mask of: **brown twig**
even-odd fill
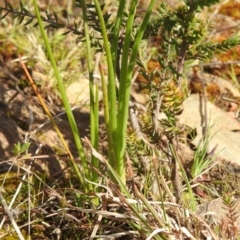
[[[23,69],[26,75],[28,80],[29,80],[30,84],[32,87],[38,98],[38,99],[47,115],[49,118],[53,126],[61,141],[63,146],[71,161],[72,162],[74,162],[74,159],[66,142],[63,137],[63,136],[58,127],[55,121],[46,105],[37,88],[36,85],[30,75],[23,61],[22,60],[21,56],[19,54],[19,59]]]
[[[203,92],[203,96],[204,108],[204,114],[203,119],[204,117],[203,124],[203,139],[205,139],[207,135],[208,129],[208,123],[207,106],[207,96],[205,84],[205,80],[203,74],[203,65],[200,64],[201,76],[201,80]]]

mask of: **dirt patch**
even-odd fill
[[[66,153],[63,149],[62,145],[56,133],[49,122],[39,129],[39,126],[45,122],[47,118],[42,108],[32,90],[30,86],[26,83],[25,86],[20,86],[19,81],[15,81],[8,75],[2,75],[0,79],[0,153],[2,162],[13,162],[13,146],[19,142],[23,144],[27,134],[32,136],[30,140],[31,144],[28,152],[34,155],[37,148],[42,144],[40,155],[47,155],[46,159],[35,160],[33,168],[50,176],[59,172],[66,167],[67,158]],[[58,126],[68,144],[72,153],[76,158],[78,155],[77,150],[75,146],[72,134],[66,114],[62,114],[57,120]],[[89,121],[90,119],[88,110],[80,109],[78,108],[73,111],[80,134],[81,137],[89,136]],[[40,89],[47,105],[53,116],[57,115],[63,111],[59,99],[51,89]],[[22,161],[18,161],[18,165],[22,166],[31,163],[31,160],[26,160]],[[17,72],[21,72],[20,68],[18,71],[9,69],[15,77]],[[1,164],[2,171],[6,170],[6,165]],[[19,79],[23,78],[21,75]],[[50,98],[52,102],[49,101]]]

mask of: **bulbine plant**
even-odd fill
[[[131,82],[140,43],[148,24],[155,1],[151,0],[142,21],[140,25],[136,25],[136,11],[138,0],[127,1],[123,0],[119,1],[116,17],[114,21],[108,21],[110,16],[108,13],[102,13],[105,5],[96,0],[93,1],[94,4],[88,4],[83,0],[79,0],[75,1],[77,7],[82,8],[82,19],[78,24],[75,20],[74,24],[69,23],[66,25],[60,22],[56,13],[53,13],[53,17],[49,14],[45,17],[40,14],[36,0],[33,0],[34,10],[35,13],[31,13],[20,1],[20,10],[14,10],[11,4],[5,1],[5,7],[0,7],[1,19],[5,18],[9,13],[13,13],[13,18],[17,18],[19,24],[24,22],[26,26],[34,21],[34,26],[38,26],[41,32],[49,59],[54,70],[58,87],[69,121],[82,164],[82,173],[72,158],[71,162],[76,173],[83,187],[87,190],[92,190],[92,185],[85,180],[96,182],[98,179],[98,175],[94,170],[90,171],[73,115],[66,94],[61,77],[54,58],[46,32],[46,28],[67,28],[65,34],[71,33],[78,35],[81,41],[85,41],[87,49],[87,63],[89,75],[90,100],[91,128],[91,143],[94,149],[98,150],[98,93],[94,92],[93,69],[93,57],[95,53],[93,49],[104,52],[106,56],[108,72],[107,73],[107,82],[103,74],[102,75],[105,115],[105,120],[107,133],[108,149],[108,161],[112,170],[116,172],[119,177],[117,181],[121,181],[120,185],[124,186],[126,182],[125,169],[126,136],[126,132],[128,117],[128,110],[130,95]],[[98,168],[98,159],[92,155],[92,166]],[[109,174],[115,182],[115,174]],[[83,23],[83,29],[79,30],[80,23]],[[99,37],[94,39],[93,34]],[[99,66],[101,74],[102,72],[101,66]],[[118,80],[118,86],[115,84]],[[47,23],[44,27],[44,22]]]
[[[137,55],[140,44],[150,18],[151,13],[155,2],[155,0],[150,1],[148,8],[140,26],[135,26],[136,13],[136,9],[138,1],[134,0],[129,3],[126,1],[120,1],[119,4],[115,21],[111,23],[106,22],[110,16],[109,14],[104,15],[102,10],[104,5],[101,6],[97,0],[94,0],[94,11],[88,11],[91,9],[91,5],[87,5],[84,1],[77,1],[77,5],[82,8],[86,35],[89,25],[94,26],[94,28],[101,33],[103,44],[102,46],[98,43],[106,55],[108,70],[108,86],[107,91],[103,91],[104,96],[105,118],[109,148],[109,162],[113,169],[115,169],[124,186],[126,182],[125,171],[126,131],[127,130],[128,114],[130,96],[131,82]],[[91,41],[85,34],[88,49],[88,52],[90,53]],[[92,62],[92,54],[88,55],[88,61]],[[116,87],[116,79],[118,80],[120,86]],[[105,86],[105,82],[103,79],[103,87]],[[129,5],[128,10],[125,6]]]

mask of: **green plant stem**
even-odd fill
[[[87,11],[85,1],[83,0],[82,3],[82,10],[84,25],[84,31],[86,43],[87,55],[87,62],[89,74],[89,83],[90,103],[90,119],[91,139],[91,143],[94,148],[98,151],[98,137],[99,133],[98,124],[98,98],[97,96],[94,100],[94,90],[93,63],[93,55],[91,47],[91,43],[89,31],[87,15],[86,13]],[[98,176],[97,172],[93,170],[92,172],[92,176],[91,181],[96,182],[98,178]],[[92,165],[96,168],[98,168],[98,159],[96,159],[93,155],[92,158]],[[96,87],[96,92],[98,96],[98,94],[97,89]]]
[[[90,173],[88,167],[88,165],[86,159],[80,139],[80,137],[74,117],[69,103],[66,94],[63,84],[62,78],[61,77],[52,52],[48,38],[43,25],[39,11],[36,0],[33,0],[34,8],[35,12],[38,22],[39,26],[44,42],[48,55],[56,77],[58,86],[60,93],[64,106],[72,131],[76,146],[78,150],[79,156],[82,161],[83,168],[84,170],[84,174],[80,172],[80,171],[74,159],[70,159],[74,170],[81,184],[84,188],[86,190],[91,190],[91,187],[85,182],[84,175],[88,178],[90,178]]]
[[[99,3],[98,0],[94,0],[95,7],[99,20],[100,23],[104,46],[106,54],[108,69],[108,92],[109,114],[109,124],[108,124],[112,140],[108,141],[110,152],[109,160],[111,165],[115,169],[117,168],[116,157],[117,148],[117,144],[116,140],[117,138],[116,134],[117,126],[117,118],[116,114],[117,110],[116,111],[117,106],[116,97],[116,92],[115,73],[112,58],[111,50],[108,38],[105,24],[102,11]]]
[[[112,57],[114,69],[115,71],[117,67],[118,51],[119,45],[118,47],[119,35],[121,27],[122,20],[125,6],[126,5],[126,1],[125,0],[121,0],[119,1],[120,3],[118,7],[118,10],[114,26],[113,39],[111,43],[111,47]]]
[[[125,125],[127,125],[128,117],[128,110],[130,94],[131,81],[131,77],[132,73],[128,71],[129,57],[129,53],[133,26],[134,22],[134,18],[137,4],[138,0],[131,0],[130,10],[126,27],[125,37],[123,47],[123,48],[120,77],[119,94],[118,117],[117,139],[117,171],[119,175],[124,183],[126,182],[125,169],[125,164],[124,157],[126,145],[126,130]]]
[[[189,196],[190,196],[190,206],[191,210],[195,211],[196,209],[196,202],[193,191],[192,190],[190,183],[184,168],[181,163],[181,162],[178,157],[175,149],[174,145],[170,143],[169,145],[170,147],[171,152],[175,160],[178,164],[182,173],[184,179],[186,183],[187,188]]]
[[[117,153],[118,172],[122,178],[125,183],[125,161],[124,161],[126,146],[126,133],[128,118],[129,101],[130,97],[131,83],[133,72],[134,65],[136,60],[138,49],[149,20],[155,1],[156,0],[151,0],[145,16],[137,34],[129,62],[129,51],[133,25],[137,0],[133,0],[130,7],[130,11],[127,24],[123,49],[121,69],[120,77],[119,96],[118,115],[117,116],[118,121],[117,136],[118,136],[117,141],[117,147],[118,152]]]
[[[109,126],[109,106],[108,102],[107,87],[107,83],[105,78],[103,69],[101,64],[99,64],[99,69],[101,77],[102,88],[103,96],[104,114],[105,123],[106,127],[107,137],[109,146],[113,146],[113,143],[109,141],[111,141],[113,140],[111,134],[111,130]],[[108,153],[110,157],[111,155],[111,150],[112,149],[108,148]],[[112,177],[114,176],[112,175],[111,175]]]

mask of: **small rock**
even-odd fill
[[[210,102],[208,100],[207,104],[208,124],[210,129],[210,133],[211,139],[208,147],[210,152],[217,145],[217,149],[216,151],[217,155],[226,160],[240,165],[240,157],[239,153],[240,145],[240,132],[235,130],[240,130],[240,122],[226,112],[220,109]],[[192,143],[197,146],[202,138],[204,116],[203,104],[203,100],[198,94],[193,94],[188,98],[184,101],[183,106],[184,110],[179,117],[181,123],[187,125],[192,128],[196,128],[197,132],[197,136]]]

